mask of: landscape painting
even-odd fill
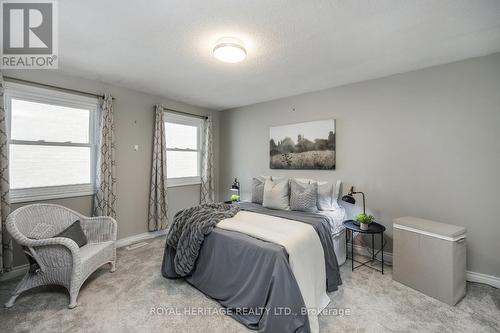
[[[270,129],[270,169],[317,169],[330,170],[335,169],[335,119],[307,122],[295,124],[272,127]]]

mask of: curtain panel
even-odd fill
[[[0,71],[0,216],[1,220],[0,227],[0,274],[12,269],[13,249],[12,240],[5,227],[6,219],[10,212],[9,183],[9,148],[6,127],[6,113],[4,107],[4,84],[2,75]]]
[[[212,120],[212,116],[208,116],[208,118],[204,122],[204,130],[202,152],[201,179],[201,186],[200,201],[202,204],[206,203],[210,203],[214,202],[215,192],[213,164],[213,141]]]
[[[164,110],[163,105],[156,105],[155,110],[155,118],[153,142],[152,165],[148,220],[148,227],[149,231],[158,231],[166,228],[168,224],[167,180],[167,157],[166,144],[165,127]]]
[[[99,126],[99,134],[98,151],[96,173],[96,184],[97,190],[94,199],[94,216],[107,216],[116,218],[116,173],[115,150],[114,128],[113,99],[111,95],[106,94],[101,106],[101,114]]]

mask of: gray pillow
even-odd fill
[[[77,221],[70,225],[70,226],[54,237],[63,237],[71,239],[80,247],[82,247],[87,244],[88,241],[86,236],[80,224],[80,223],[79,219]]]
[[[289,182],[287,178],[275,179],[277,180],[269,179],[265,180],[263,199],[263,206],[269,208],[273,209],[288,210],[290,209],[289,204]]]
[[[254,203],[262,204],[263,202],[264,186],[266,179],[268,179],[271,177],[260,176],[258,177],[254,177],[252,180],[252,197],[251,201]]]
[[[317,203],[318,187],[317,183],[313,183],[307,184],[291,179],[290,184],[290,210],[312,212],[317,210]]]

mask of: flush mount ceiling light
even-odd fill
[[[213,49],[213,54],[215,58],[223,62],[230,63],[235,63],[243,61],[246,57],[247,54],[244,45],[242,41],[236,38],[230,37],[225,37],[220,39],[219,39]]]

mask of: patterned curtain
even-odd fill
[[[214,184],[213,159],[213,144],[212,121],[212,117],[209,115],[204,124],[204,140],[202,150],[201,189],[200,200],[201,204],[214,202],[215,187]]]
[[[12,265],[13,253],[12,240],[5,227],[6,219],[10,212],[9,185],[9,148],[6,127],[6,116],[4,108],[3,79],[1,72],[0,73],[0,202],[0,216],[1,220],[0,227],[0,274],[11,269]]]
[[[162,105],[156,105],[155,110],[155,124],[153,142],[152,167],[150,194],[149,202],[148,225],[149,231],[158,231],[166,228],[168,224],[168,217],[167,212],[168,208],[167,197],[167,172],[165,124],[164,115],[164,110]]]
[[[107,93],[102,103],[99,131],[99,148],[97,162],[96,182],[97,190],[94,200],[94,216],[108,216],[116,218],[116,171],[114,133],[113,98]]]

